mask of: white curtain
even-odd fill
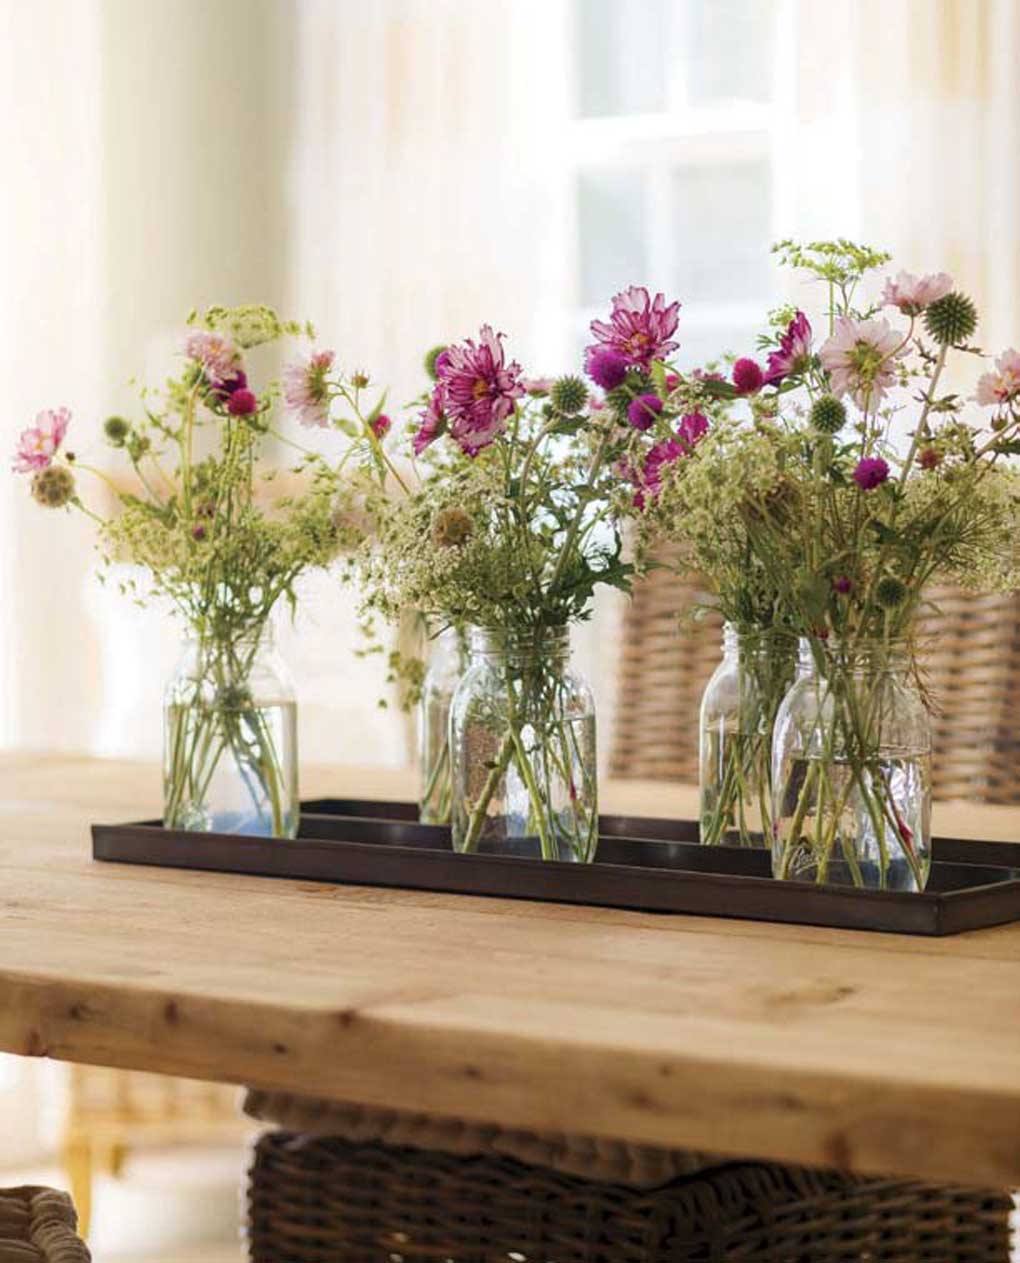
[[[947,270],[975,300],[983,316],[978,338],[990,351],[1020,340],[1020,11],[1015,0],[788,0],[781,80],[787,115],[776,166],[792,235],[829,236],[842,231],[892,251],[898,264],[914,271]]]
[[[563,355],[562,300],[569,260],[565,239],[565,184],[557,168],[558,141],[567,118],[566,4],[561,0],[376,0],[372,3],[303,0],[295,9],[298,25],[298,142],[292,168],[290,204],[295,243],[291,284],[305,306],[319,313],[344,362],[368,367],[393,384],[395,402],[403,403],[423,388],[420,355],[434,343],[469,334],[486,320],[503,330],[518,357],[556,370]]]

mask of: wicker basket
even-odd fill
[[[722,619],[710,612],[699,623],[681,623],[681,616],[712,599],[709,592],[693,578],[679,576],[666,569],[654,569],[638,582],[624,613],[616,682],[617,702],[608,769],[613,776],[698,782],[698,718],[702,692],[721,659]]]
[[[42,1187],[20,1187],[0,1190],[0,1263],[90,1263],[91,1255],[76,1231],[77,1219],[71,1199],[64,1192]]]
[[[649,1190],[593,1182],[495,1156],[465,1157],[279,1131],[265,1134],[257,1145],[249,1183],[249,1238],[252,1263],[478,1263],[499,1260],[574,1263],[892,1263],[1008,1263],[1011,1198],[1006,1194],[855,1177],[761,1164],[732,1163]]]
[[[934,708],[933,794],[937,800],[962,799],[1003,804],[1020,803],[1020,732],[1015,721],[1020,708],[1020,595],[977,595],[957,588],[933,588],[917,624]],[[657,568],[638,582],[623,617],[617,686],[616,720],[609,762],[612,775],[698,782],[698,715],[702,691],[720,659],[720,619],[713,615],[696,624],[681,625],[681,615],[711,598],[694,579]]]

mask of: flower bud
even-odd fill
[[[47,508],[63,508],[73,499],[75,492],[75,481],[70,471],[62,465],[52,465],[37,472],[33,477],[31,483],[31,493],[36,502]]]

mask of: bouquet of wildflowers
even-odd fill
[[[332,352],[312,352],[287,369],[283,386],[270,382],[258,393],[248,378],[255,349],[283,338],[311,335],[311,328],[282,320],[268,307],[212,308],[201,319],[191,316],[181,371],[158,390],[144,390],[137,416],[106,419],[105,440],[124,457],[129,473],[122,483],[66,448],[70,414],[66,409],[44,412],[21,437],[13,468],[31,476],[31,494],[44,507],[77,509],[95,521],[105,564],[123,560],[146,570],[149,579],[144,592],[133,578],[119,584],[128,595],[164,597],[187,625],[191,640],[187,664],[168,692],[165,729],[165,823],[170,827],[228,829],[286,835],[297,830],[297,803],[294,707],[280,681],[265,681],[264,638],[272,612],[281,600],[294,607],[298,577],[308,569],[325,567],[359,539],[350,511],[359,479],[342,475],[353,452],[370,471],[385,465],[379,444],[381,406],[365,416],[359,406],[360,379],[331,379]],[[341,393],[354,416],[339,423],[354,439],[342,460],[334,463],[294,442],[273,423],[282,389],[287,404],[306,425],[329,425],[331,400]],[[277,471],[260,465],[269,442],[299,450],[288,493],[273,497]],[[77,485],[84,474],[104,483],[113,512],[91,507]]]
[[[981,355],[970,342],[978,320],[973,303],[943,274],[888,277],[875,303],[859,299],[863,281],[889,257],[844,241],[777,246],[784,263],[806,270],[825,286],[824,335],[818,338],[803,310],[776,313],[773,333],[762,341],[767,363],[740,359],[717,391],[750,399],[749,416],[728,420],[678,469],[667,494],[675,514],[729,522],[745,537],[754,566],[777,597],[777,615],[803,638],[800,675],[777,716],[773,751],[774,863],[777,875],[919,890],[926,880],[930,845],[930,737],[923,693],[918,689],[913,624],[931,583],[941,580],[983,590],[1014,588],[1018,582],[1015,542],[1019,487],[1008,459],[1020,451],[1020,354],[1007,350],[979,379],[971,400],[942,388],[948,357]],[[992,410],[986,420],[967,414],[974,403]]]
[[[769,781],[772,720],[792,677],[795,645],[783,596],[772,575],[757,561],[743,518],[726,507],[715,462],[729,463],[735,420],[755,401],[743,378],[749,360],[734,365],[734,381],[725,379],[714,364],[684,375],[666,358],[677,346],[671,341],[658,347],[660,358],[645,362],[593,362],[592,368],[607,391],[607,404],[614,409],[625,441],[618,463],[617,511],[622,519],[632,519],[639,569],[667,566],[680,573],[696,575],[712,594],[712,606],[723,616],[727,653],[704,696],[701,719],[701,840],[707,844],[767,845],[771,823]]]
[[[454,842],[465,851],[517,837],[536,838],[541,857],[588,860],[594,856],[597,826],[594,713],[587,692],[567,663],[567,628],[589,615],[596,584],[628,588],[630,567],[622,558],[620,531],[613,512],[614,466],[624,441],[613,410],[596,405],[582,379],[570,375],[554,382],[526,379],[517,363],[507,361],[501,335],[484,325],[477,340],[437,349],[426,361],[435,383],[426,396],[412,445],[419,467],[419,486],[401,498],[381,497],[374,506],[377,528],[365,541],[358,560],[366,594],[365,613],[394,619],[407,609],[418,610],[435,625],[470,628],[470,667],[454,699],[451,726]],[[655,317],[645,293],[645,326],[628,330],[641,356],[655,356]],[[616,354],[607,346],[616,329],[590,351],[589,361]]]

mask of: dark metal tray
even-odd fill
[[[453,854],[448,829],[418,824],[416,804],[367,800],[321,799],[303,803],[299,838],[282,839],[164,830],[159,821],[120,825],[92,825],[94,859],[287,878],[539,900],[656,912],[696,914],[936,936],[1020,920],[1020,844],[935,839],[931,879],[923,894],[867,891],[772,880],[767,853],[730,847],[700,847],[696,822],[602,815],[597,861],[588,865],[546,862],[532,858],[525,842],[519,855]]]

